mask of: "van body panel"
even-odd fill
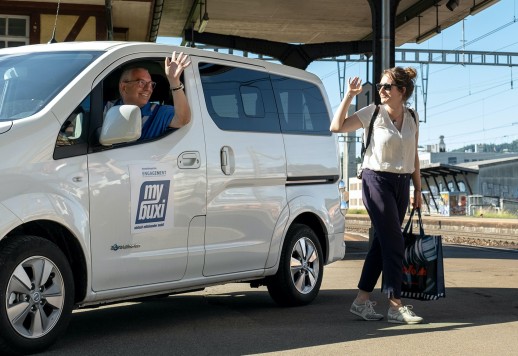
[[[176,158],[184,150],[175,140],[174,135],[170,135],[159,143],[153,142],[136,146],[130,146],[89,155],[91,211],[90,222],[92,226],[92,258],[97,262],[93,264],[92,288],[97,291],[157,283],[181,279],[186,269],[188,252],[187,247],[188,225],[193,215],[184,205],[188,205],[187,198],[198,185],[204,185],[204,177],[196,171],[189,184],[178,184],[185,176],[185,172],[178,170]],[[201,205],[201,199],[192,198]],[[109,200],[104,198],[110,196]]]
[[[330,181],[336,181],[340,174],[337,168],[336,153],[336,148],[334,141],[324,136],[318,136],[290,135],[284,135],[287,160],[287,174],[288,180],[294,181],[294,178],[307,179],[305,180],[320,179]]]
[[[59,126],[57,121],[52,113],[46,110],[26,119],[14,121],[12,129],[2,135],[2,151],[7,153],[2,154],[2,163],[0,167],[0,174],[2,178],[2,185],[0,189],[0,202],[23,222],[46,220],[57,222],[73,233],[84,247],[89,238],[88,211],[89,202],[87,193],[88,187],[86,157],[75,157],[67,161],[54,160],[52,156]],[[5,231],[0,236],[4,237]]]
[[[239,138],[234,136],[245,136],[238,133],[222,132],[207,140],[208,174],[207,209],[207,227],[205,243],[206,253],[204,275],[211,275],[255,269],[264,268],[273,232],[282,210],[286,205],[285,178],[285,160],[281,135],[254,134],[254,138]],[[232,175],[226,176],[222,173],[218,148],[225,146],[225,142],[233,142],[230,146],[234,152],[235,170]],[[253,143],[257,138],[267,143],[260,150]],[[229,213],[232,219],[228,219]]]
[[[21,224],[22,222],[15,214],[4,205],[0,202],[0,216],[2,216],[2,219],[0,221],[0,231],[10,231]],[[1,237],[0,235],[0,240],[1,240],[6,237],[2,235]]]
[[[284,226],[290,226],[296,218],[303,214],[311,214],[318,218],[321,224],[327,227],[328,236],[326,236],[328,251],[326,264],[343,258],[345,251],[343,224],[343,216],[339,208],[339,204],[335,201],[334,197],[336,194],[336,184],[315,184],[311,185],[311,191],[315,193],[311,195],[307,194],[307,185],[295,185],[287,187],[289,219]],[[274,267],[279,257],[286,231],[281,235],[275,234],[272,240],[272,245],[266,266],[270,268]],[[303,220],[298,223],[304,223]]]

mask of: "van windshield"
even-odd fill
[[[39,111],[51,100],[76,76],[103,52],[83,52],[54,52],[0,55],[0,121],[14,120],[32,115]]]

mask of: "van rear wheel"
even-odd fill
[[[15,236],[4,242],[0,248],[0,331],[0,353],[31,353],[41,351],[47,348],[65,331],[71,316],[74,297],[74,285],[71,270],[65,256],[55,244],[42,238],[34,236]]]
[[[267,287],[270,295],[275,302],[282,306],[299,306],[311,303],[316,297],[320,288],[323,276],[323,255],[320,243],[313,230],[305,225],[295,224],[288,231],[281,255],[279,268],[276,274],[267,279]]]

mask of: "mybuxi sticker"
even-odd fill
[[[167,206],[170,181],[154,181],[152,182],[145,182],[141,185],[139,197],[138,208],[135,224],[141,224],[165,221],[165,214]]]
[[[172,172],[172,167],[161,164],[150,166],[134,166],[130,167],[131,194],[131,207],[132,233],[147,232],[154,230],[167,228],[172,226],[173,218],[172,208],[168,209],[172,204],[173,191],[171,182]]]

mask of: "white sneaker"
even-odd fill
[[[383,319],[383,315],[375,312],[374,308],[373,308],[376,304],[377,303],[372,301],[368,300],[363,304],[357,304],[353,302],[350,309],[350,312],[368,321],[374,321]]]
[[[398,310],[394,310],[390,307],[387,314],[387,319],[389,323],[408,324],[417,324],[422,322],[423,318],[416,315],[411,309],[413,308],[411,304],[406,306],[398,307]]]

